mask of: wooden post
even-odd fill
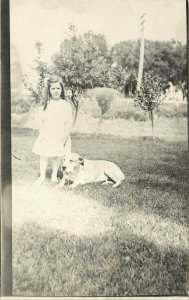
[[[144,28],[145,18],[145,12],[141,17],[141,24],[140,22],[141,30],[140,28],[141,36],[141,41],[140,54],[139,67],[138,74],[137,85],[137,89],[140,89],[141,84],[142,80],[143,71],[144,57],[144,30],[145,26]]]

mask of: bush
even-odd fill
[[[133,109],[134,110],[124,111],[117,111],[114,113],[114,117],[117,118],[128,120],[132,119],[136,121],[146,121],[148,118],[146,114],[142,112],[137,111]]]
[[[103,87],[99,87],[101,88],[96,88],[91,91],[91,93],[95,98],[99,106],[101,113],[102,117],[106,112],[108,112],[111,107],[112,104],[114,100],[118,94],[117,90],[116,90],[109,88]]]
[[[184,111],[182,114],[183,117],[188,117],[188,115],[187,111]]]
[[[182,104],[182,103],[177,106],[176,105],[176,104],[169,103],[171,104],[167,104],[161,104],[159,107],[157,112],[158,116],[163,116],[168,118],[179,117],[187,117],[187,105],[186,103]]]
[[[29,112],[29,111],[34,104],[34,101],[33,101],[29,98],[30,99],[26,98],[27,99],[21,98],[23,99],[18,99],[12,100],[11,105],[11,112],[13,113],[20,114]]]
[[[187,103],[182,103],[184,104],[179,104],[178,108],[177,109],[177,116],[180,117],[187,117],[188,116],[187,111]]]

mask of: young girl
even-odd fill
[[[44,103],[43,116],[41,122],[40,121],[39,135],[34,145],[33,150],[34,153],[40,155],[40,177],[34,182],[37,184],[41,184],[45,180],[48,161],[49,157],[52,159],[53,169],[51,179],[52,182],[58,182],[57,175],[58,170],[60,162],[60,158],[71,151],[71,142],[70,133],[73,121],[72,120],[72,112],[71,105],[66,101],[65,96],[65,91],[62,79],[56,76],[53,76],[47,80],[47,83],[44,89],[44,95],[43,93]]]

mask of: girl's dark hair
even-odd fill
[[[42,101],[44,106],[44,110],[46,109],[47,105],[51,98],[50,89],[52,83],[56,83],[56,82],[60,83],[62,89],[60,97],[62,97],[60,98],[66,100],[65,89],[62,78],[55,75],[47,79],[47,81],[42,92]]]

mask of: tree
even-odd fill
[[[183,45],[178,41],[172,39],[171,41],[162,42],[158,41],[145,40],[144,68],[144,72],[154,71],[154,75],[155,74],[160,77],[162,82],[166,83],[170,82],[179,87],[183,83],[187,81],[187,50],[186,45]],[[127,41],[123,41],[113,46],[110,52],[111,56],[114,60],[119,65],[129,73],[136,75],[138,71],[139,62],[140,44],[139,40]]]
[[[177,87],[179,89],[182,91],[183,99],[184,101],[185,97],[187,100],[187,91],[188,93],[187,88],[187,82],[186,81],[180,82],[182,81],[178,82]]]
[[[121,66],[122,66],[123,69],[125,69],[130,72],[135,73],[137,74],[139,62],[140,48],[140,41],[138,40],[130,40],[126,41],[122,41],[112,47],[110,51],[111,57],[113,57],[115,62]]]
[[[136,91],[134,99],[137,105],[139,105],[148,115],[151,122],[152,132],[152,138],[154,135],[154,112],[155,110],[163,100],[164,99],[164,95],[163,88],[164,85],[159,77],[154,75],[154,72],[150,71],[145,73],[144,74],[143,80],[142,82],[139,90]]]
[[[75,121],[77,116],[80,101],[82,93],[89,89],[97,87],[103,87],[108,85],[109,79],[110,62],[108,56],[108,50],[105,37],[100,34],[95,34],[91,31],[84,33],[83,36],[79,35],[74,25],[69,26],[69,37],[67,38],[61,43],[60,52],[53,56],[54,69],[55,73],[63,78],[66,86],[71,92],[71,100],[76,108]]]
[[[110,53],[113,60],[115,61],[122,71],[119,73],[123,73],[121,75],[121,79],[120,83],[122,87],[122,89],[126,97],[128,96],[132,96],[134,93],[136,89],[137,83],[137,76],[139,63],[140,49],[140,41],[138,40],[133,41],[129,40],[127,41],[123,41],[117,44],[116,44],[111,48]]]
[[[110,109],[113,102],[118,92],[115,90],[110,88],[106,88],[104,87],[102,88],[96,88],[93,90],[93,94],[94,94],[100,109],[101,115],[99,119],[99,120],[97,128],[95,135],[95,137],[97,137],[99,130],[101,122],[102,124],[103,118],[106,112]]]
[[[179,82],[183,82],[187,80],[187,50],[185,45],[183,45],[178,41],[173,40],[165,42],[151,41],[147,40],[145,48],[145,66],[144,70],[147,71],[153,70],[159,77],[161,77],[163,82],[172,82],[173,85],[178,86]]]
[[[134,95],[137,88],[137,78],[135,74],[131,73],[129,74],[127,74],[124,85],[124,93],[127,98],[127,96],[132,97]]]
[[[23,80],[25,88],[30,92],[33,100],[35,104],[39,104],[42,98],[42,91],[44,86],[44,82],[46,77],[51,74],[50,68],[44,60],[43,62],[42,55],[42,43],[38,41],[37,43],[36,41],[35,47],[37,52],[37,56],[34,61],[34,66],[31,67],[31,68],[35,73],[36,76],[37,74],[37,78],[36,82],[32,81],[32,83],[30,78],[26,73],[24,76]]]
[[[107,73],[107,77],[108,79],[106,85],[106,87],[113,88],[111,89],[116,89],[118,91],[122,92],[124,88],[125,82],[128,75],[125,69],[121,68],[123,67],[115,63],[111,64],[113,65],[109,65],[109,69]]]

